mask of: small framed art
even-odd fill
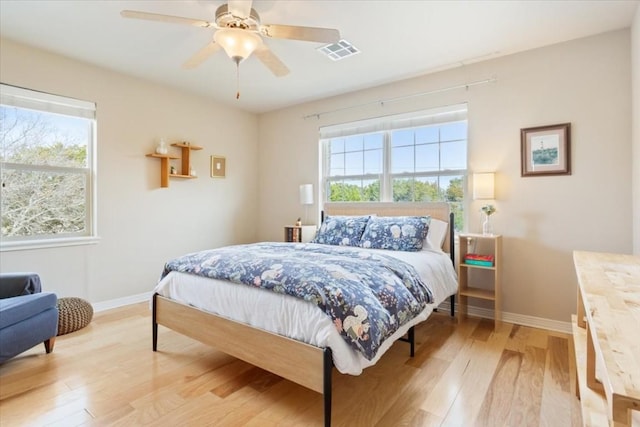
[[[521,129],[521,176],[567,175],[571,175],[571,166],[570,149],[571,145],[570,134],[570,123],[564,123],[555,125],[543,126]]]
[[[211,177],[216,178],[225,178],[226,174],[226,161],[225,157],[215,155],[211,155]]]

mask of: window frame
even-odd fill
[[[1,170],[10,170],[40,173],[52,173],[64,175],[83,175],[86,184],[84,193],[85,207],[84,231],[76,233],[66,233],[26,236],[0,237],[0,252],[8,251],[93,244],[97,243],[99,239],[97,232],[97,161],[96,157],[97,131],[96,107],[95,103],[4,84],[0,84],[0,105],[7,107],[56,114],[68,117],[80,117],[89,121],[89,134],[87,140],[85,167],[67,166],[57,166],[42,164],[33,164],[10,162],[0,162]]]
[[[465,183],[468,175],[468,127],[467,108],[466,103],[439,108],[342,124],[320,129],[321,160],[321,196],[323,201],[328,201],[330,182],[353,180],[365,180],[380,179],[380,202],[393,202],[393,178],[425,178],[457,175],[462,176]],[[440,126],[458,122],[467,122],[466,133],[467,154],[465,159],[466,167],[462,169],[441,169],[434,171],[392,173],[392,147],[391,135],[394,131],[431,126]],[[383,134],[383,157],[382,174],[361,174],[330,176],[330,140],[341,137],[362,136],[379,133]],[[435,144],[439,145],[438,155],[441,156],[441,147],[443,143],[453,142],[461,140],[449,140],[443,141],[439,139]],[[415,143],[409,146],[416,148]],[[362,152],[367,151],[364,147]]]

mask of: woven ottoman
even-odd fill
[[[59,313],[58,328],[57,336],[58,336],[70,333],[86,327],[91,322],[93,314],[93,309],[90,303],[82,298],[72,297],[58,298],[57,305]]]

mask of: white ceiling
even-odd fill
[[[0,34],[4,37],[104,67],[208,96],[222,103],[252,112],[264,112],[312,100],[379,85],[451,67],[618,29],[629,27],[640,1],[563,1],[514,1],[411,1],[255,0],[252,7],[260,14],[262,23],[325,27],[339,29],[342,37],[355,45],[362,53],[335,63],[315,50],[322,44],[299,41],[270,39],[264,41],[292,71],[288,76],[277,78],[253,56],[240,65],[240,99],[236,100],[236,66],[221,50],[194,70],[183,70],[182,64],[210,41],[215,30],[181,25],[121,18],[120,10],[128,9],[214,21],[215,9],[225,1],[184,0],[177,1],[23,0],[0,0]]]

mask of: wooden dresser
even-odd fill
[[[574,251],[574,261],[578,282],[577,315],[572,318],[578,382],[578,392],[581,399],[583,422],[586,426],[640,426],[640,256]]]

